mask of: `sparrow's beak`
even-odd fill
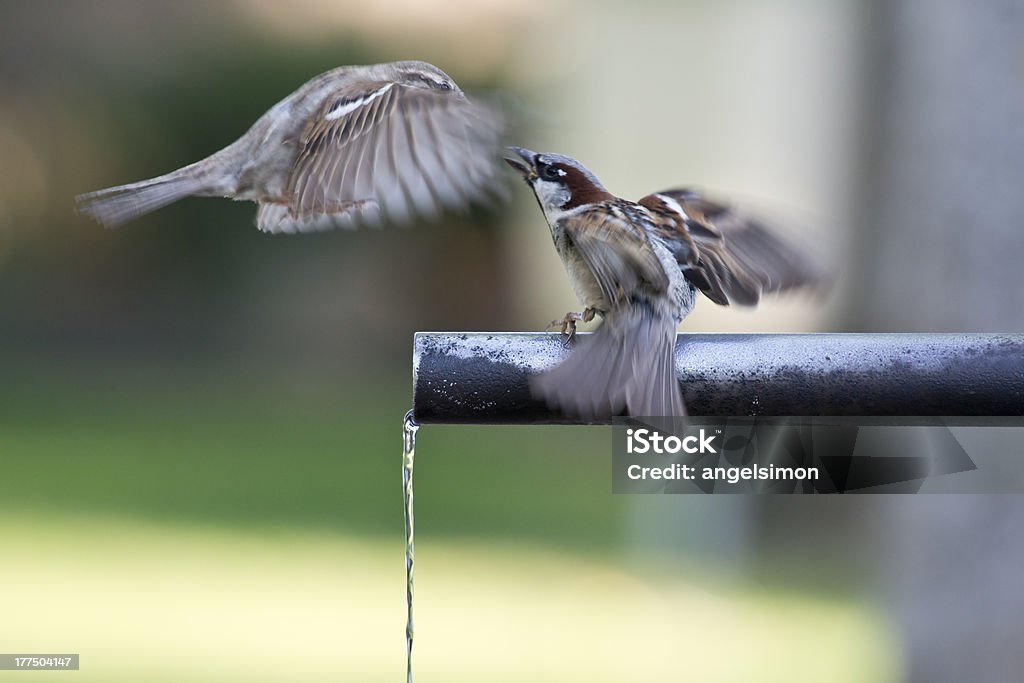
[[[532,182],[537,176],[533,160],[536,155],[533,151],[518,147],[508,147],[505,157],[505,161],[513,168],[522,175],[527,182]]]

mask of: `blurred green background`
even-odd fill
[[[398,680],[404,671],[404,607],[400,426],[410,402],[411,342],[414,330],[533,330],[575,305],[541,218],[525,188],[511,184],[514,205],[418,228],[273,237],[255,231],[253,205],[206,199],[185,200],[117,231],[105,231],[72,213],[74,194],[160,174],[203,157],[235,139],[266,109],[314,75],[337,65],[415,58],[434,62],[471,92],[499,90],[523,112],[519,144],[577,156],[623,197],[695,181],[761,210],[842,268],[832,299],[771,302],[755,313],[719,310],[705,300],[684,329],[692,331],[787,331],[879,329],[1020,329],[1019,314],[936,321],[900,313],[928,308],[925,295],[877,308],[863,282],[886,283],[884,240],[895,214],[910,236],[934,221],[905,221],[879,186],[901,168],[885,155],[896,114],[879,108],[898,79],[900,37],[919,29],[903,2],[561,2],[478,0],[149,2],[69,0],[59,3],[0,1],[0,598],[0,651],[81,653],[81,672],[30,675],[44,681]],[[640,499],[610,496],[609,430],[601,428],[428,427],[421,430],[417,462],[417,678],[422,681],[821,681],[895,681],[908,670],[900,621],[888,607],[891,546],[882,530],[889,526],[868,502]],[[943,253],[916,266],[921,274],[961,248],[953,233],[934,240]]]

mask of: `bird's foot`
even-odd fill
[[[595,310],[591,308],[586,308],[582,313],[576,312],[567,312],[563,318],[552,320],[548,325],[546,329],[556,327],[560,328],[561,335],[565,335],[564,346],[568,347],[575,337],[577,330],[577,322],[589,322],[593,320],[595,316]]]

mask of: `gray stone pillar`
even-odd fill
[[[1024,329],[1024,4],[1018,0],[880,0],[875,3],[868,52],[870,82],[866,92],[858,227],[859,265],[853,305],[858,329],[876,331],[1019,331]],[[921,683],[1022,680],[1024,665],[1024,496],[898,496],[886,501],[880,527],[886,542],[880,548],[907,654],[908,680]],[[1024,447],[995,430],[986,436],[990,447],[1023,460],[1013,471],[1024,472]]]

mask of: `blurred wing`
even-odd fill
[[[668,276],[652,247],[642,226],[627,218],[611,204],[602,203],[589,210],[564,219],[563,225],[567,235],[594,276],[607,302],[618,302],[626,300],[644,285],[656,291],[665,291],[669,285]]]
[[[376,224],[381,222],[406,223],[416,217],[431,217],[446,209],[461,210],[486,198],[498,188],[498,166],[503,120],[496,110],[469,101],[461,93],[408,87],[388,81],[354,83],[329,95],[302,135],[300,150],[284,188],[289,201],[282,204],[262,203],[258,216],[259,229],[269,232],[293,232]]]
[[[659,231],[673,247],[678,261],[687,279],[714,302],[723,305],[756,305],[763,294],[780,292],[822,283],[825,278],[818,265],[801,250],[787,243],[759,222],[736,212],[732,207],[710,201],[689,189],[665,191],[647,196],[639,201],[655,215]]]

